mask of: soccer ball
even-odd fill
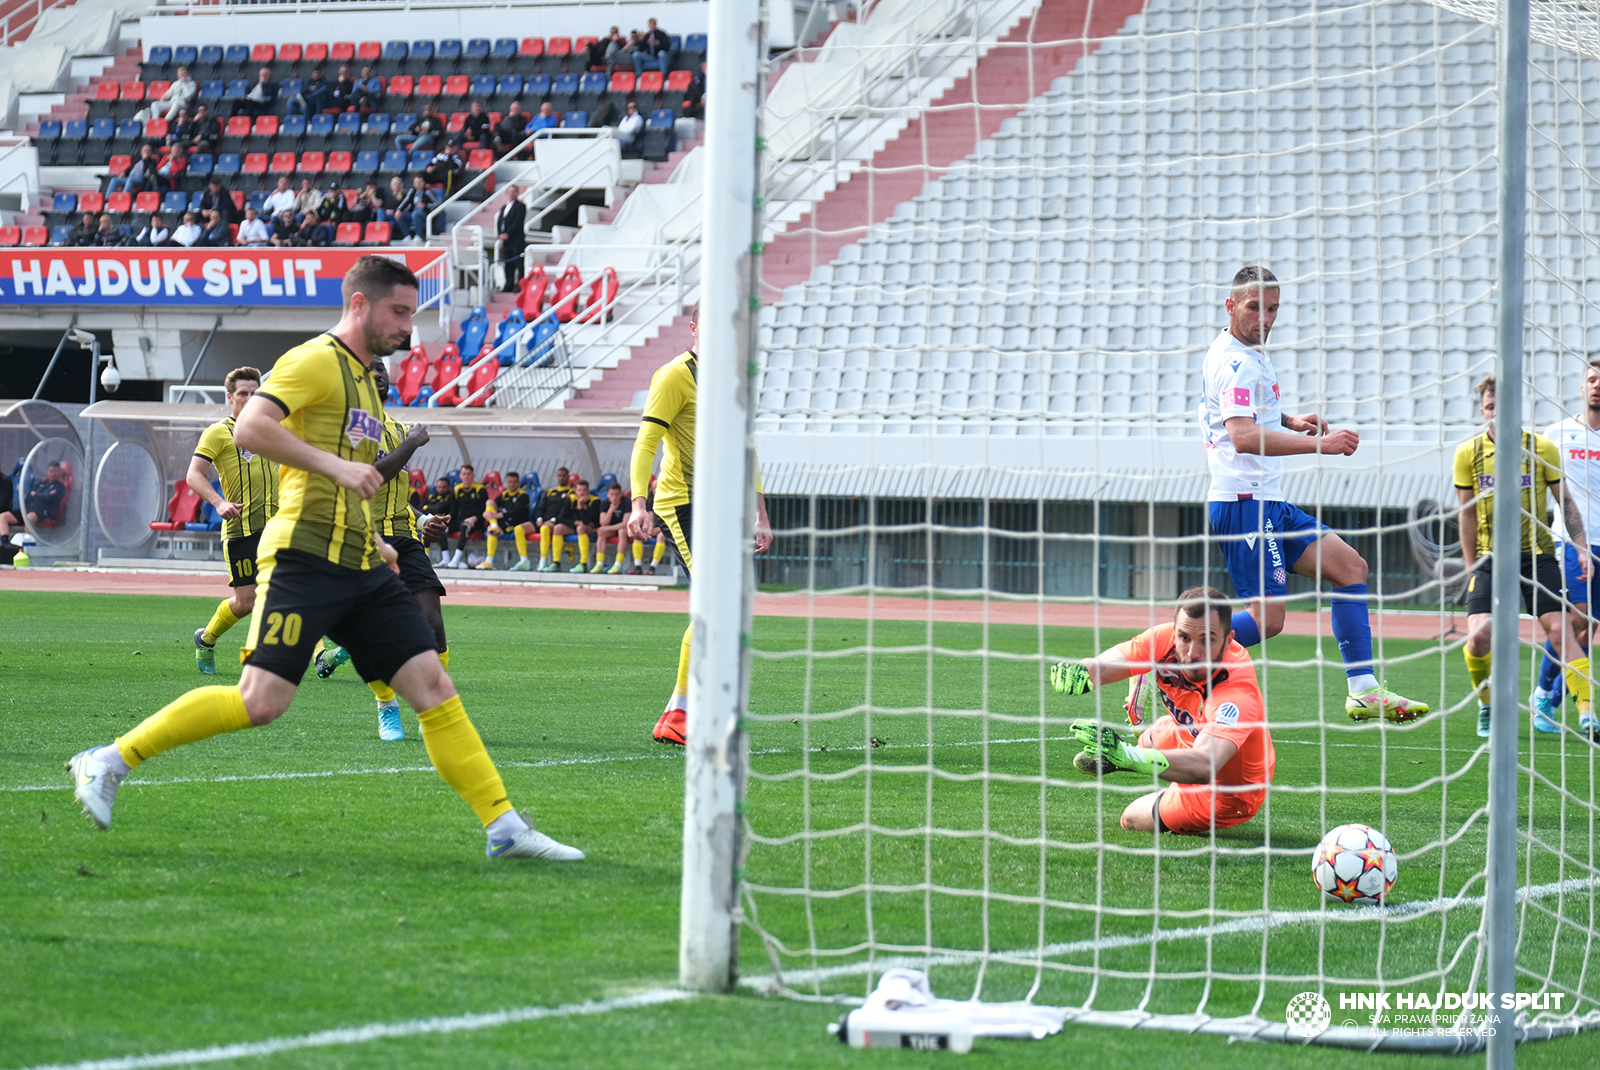
[[[1312,873],[1314,882],[1327,897],[1339,903],[1361,905],[1382,905],[1397,879],[1397,860],[1390,843],[1381,832],[1362,824],[1345,824],[1330,830],[1314,851]]]

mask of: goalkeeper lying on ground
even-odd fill
[[[1166,712],[1141,734],[1089,720],[1072,721],[1072,731],[1086,746],[1073,760],[1078,770],[1093,775],[1121,771],[1153,776],[1171,785],[1133,800],[1121,814],[1123,829],[1198,834],[1247,822],[1261,807],[1275,766],[1275,755],[1251,656],[1232,638],[1232,607],[1220,590],[1196,587],[1179,596],[1173,624],[1157,626],[1088,660],[1059,662],[1050,668],[1053,688],[1068,695],[1084,695],[1096,687],[1151,671]]]

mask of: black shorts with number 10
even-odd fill
[[[230,576],[230,587],[250,586],[257,584],[256,561],[261,534],[258,532],[241,538],[223,540],[224,555],[228,564]]]
[[[352,663],[364,681],[390,681],[403,664],[420,653],[436,653],[435,635],[411,591],[395,572],[383,566],[367,570],[345,568],[301,551],[280,549],[262,582],[242,660],[298,685],[301,681],[319,638],[325,635],[349,652]]]

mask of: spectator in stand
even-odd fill
[[[340,65],[336,81],[332,84],[331,107],[339,111],[355,111],[357,106],[355,102],[356,90],[356,84],[348,65]]]
[[[500,213],[496,227],[500,249],[500,259],[504,268],[505,281],[504,292],[517,294],[523,272],[523,265],[526,246],[526,207],[520,199],[520,188],[513,183],[508,189],[508,201]]]
[[[631,499],[625,498],[619,484],[613,483],[607,490],[607,496],[599,521],[595,572],[599,571],[604,562],[606,548],[609,541],[615,539],[617,548],[615,562],[606,572],[615,575],[624,572],[625,549],[632,544],[623,531],[624,522],[631,511]]]
[[[172,239],[176,245],[184,247],[195,247],[202,234],[202,229],[197,223],[195,213],[191,211],[186,211],[183,216],[183,223],[173,232]]]
[[[493,147],[498,155],[502,155],[515,147],[526,137],[529,126],[529,116],[523,112],[520,101],[512,101],[507,112],[493,130]]]
[[[437,153],[425,168],[422,176],[429,185],[443,186],[445,197],[449,196],[453,189],[456,177],[466,164],[462,154],[462,141],[459,134],[450,140],[446,146]]]
[[[374,181],[368,181],[358,194],[353,205],[346,212],[346,221],[357,223],[364,228],[368,223],[386,221],[387,215],[383,201],[383,196]]]
[[[395,136],[394,143],[397,149],[409,151],[418,151],[431,149],[445,128],[445,121],[436,111],[432,103],[427,103],[409,131]]]
[[[168,153],[156,166],[152,184],[157,191],[168,192],[177,188],[187,167],[188,159],[187,153],[181,150],[176,150]]]
[[[702,118],[704,113],[704,98],[706,87],[706,63],[702,60],[699,73],[692,77],[686,93],[686,98],[684,102],[684,111],[685,115]]]
[[[214,146],[220,137],[220,127],[218,122],[211,114],[207,104],[201,102],[196,109],[190,124],[190,136],[184,149],[199,153],[211,153]]]
[[[617,137],[624,150],[632,149],[638,137],[643,131],[645,122],[644,117],[639,111],[636,102],[630,99],[626,105],[626,113],[616,127]]]
[[[492,132],[492,118],[485,112],[483,102],[475,99],[470,105],[469,111],[459,135],[464,142],[477,142],[480,148],[490,145]]]
[[[303,216],[305,212],[318,210],[323,200],[323,194],[314,188],[313,181],[309,178],[303,178],[302,186],[295,199],[294,210],[296,218]]]
[[[559,127],[561,120],[561,115],[555,110],[550,102],[546,101],[541,104],[539,112],[528,123],[525,129],[527,133],[532,133],[538,130]]]
[[[672,55],[670,34],[659,28],[656,19],[652,18],[648,20],[648,29],[638,45],[632,50],[631,58],[636,78],[641,76],[646,66],[657,65],[664,76],[670,71]]]
[[[240,225],[237,241],[241,245],[255,247],[269,246],[274,230],[267,222],[259,217],[254,206],[247,206],[244,220]]]
[[[250,87],[239,110],[235,114],[243,113],[254,119],[262,115],[273,113],[279,92],[279,86],[271,77],[272,72],[270,67],[264,66],[258,70],[258,81]]]
[[[382,109],[386,94],[385,81],[374,74],[372,66],[363,66],[360,79],[357,80],[353,103],[363,116]]]
[[[619,66],[623,65],[628,61],[625,57],[629,41],[620,31],[619,27],[613,26],[609,34],[596,43],[601,50],[601,60],[604,64],[608,81]]]
[[[171,244],[171,233],[160,213],[152,215],[146,226],[137,237],[136,242],[138,246],[151,247],[163,246]]]
[[[590,71],[604,63],[605,50],[612,36],[618,33],[618,28],[614,26],[607,32],[600,35],[585,48],[584,71]]]
[[[317,212],[319,219],[335,226],[339,223],[345,221],[347,210],[346,203],[339,180],[330,180],[325,194],[318,207]]]
[[[300,247],[313,246],[327,246],[332,239],[333,229],[325,222],[321,221],[315,211],[307,211],[302,215],[300,227],[289,237],[287,244]]]
[[[406,190],[402,178],[395,176],[390,179],[389,185],[384,194],[385,220],[393,222],[397,220],[398,207],[406,196]]]
[[[209,220],[209,213],[215,211],[220,215],[224,223],[232,223],[237,217],[238,213],[231,193],[223,187],[220,177],[211,177],[205,190],[202,194],[197,208]]]
[[[313,69],[311,76],[304,84],[300,93],[288,103],[286,110],[287,115],[314,115],[319,114],[328,107],[332,89],[324,76],[323,68],[319,65]]]
[[[234,244],[232,232],[226,218],[220,209],[214,208],[207,211],[205,228],[200,239],[195,245],[202,247],[229,247]]]
[[[179,113],[173,120],[169,121],[168,131],[165,140],[166,145],[175,149],[185,147],[192,136],[192,117],[187,108],[180,109]]]
[[[419,174],[413,177],[413,186],[397,206],[395,213],[395,222],[402,238],[415,240],[420,244],[426,240],[426,219],[429,212],[439,204],[438,196],[427,186],[423,175]]]
[[[448,478],[442,476],[437,479],[421,508],[423,515],[444,518],[447,523],[445,531],[440,533],[436,539],[430,539],[423,533],[422,541],[426,547],[436,542],[440,549],[440,565],[449,558],[448,540],[449,534],[454,534],[454,499],[452,487]],[[419,524],[419,534],[423,529]]]
[[[71,230],[64,244],[73,247],[97,245],[98,223],[98,216],[94,213],[84,213],[79,225]]]
[[[164,94],[160,97],[152,108],[152,114],[170,120],[176,117],[179,112],[189,108],[198,95],[198,86],[185,66],[180,66],[177,70],[175,78]]]
[[[37,526],[40,520],[49,521],[59,521],[68,489],[62,480],[62,467],[60,461],[51,461],[47,466],[45,479],[35,483],[25,496],[24,505],[29,525]]]
[[[133,162],[125,176],[111,178],[106,189],[107,195],[121,192],[136,194],[143,191],[146,186],[153,183],[157,164],[154,147],[148,142],[140,147],[139,155]]]
[[[101,216],[93,244],[100,247],[116,247],[126,244],[126,236],[122,231],[120,227],[114,226],[110,213]]]
[[[468,567],[465,556],[468,541],[474,533],[485,529],[484,513],[487,505],[487,492],[483,484],[476,482],[474,468],[469,464],[464,464],[459,468],[460,481],[454,488],[454,507],[453,514],[458,535],[457,548],[449,560],[441,562],[443,568],[464,569]]]
[[[275,189],[264,199],[262,209],[267,218],[274,220],[285,212],[295,210],[296,196],[290,185],[290,179],[286,176],[281,175],[277,177]]]

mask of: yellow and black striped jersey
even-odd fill
[[[1521,484],[1522,489],[1521,552],[1527,554],[1549,554],[1554,552],[1548,490],[1559,487],[1561,476],[1557,448],[1548,438],[1525,431],[1522,437]],[[1478,525],[1475,549],[1480,556],[1493,550],[1492,514],[1493,510],[1495,445],[1487,431],[1463,443],[1456,450],[1453,469],[1454,486],[1473,492]]]
[[[382,534],[387,537],[400,537],[419,538],[411,505],[412,491],[408,473],[403,469],[383,485],[372,501],[372,512]],[[397,450],[404,442],[408,433],[406,426],[385,413],[383,435],[378,457],[382,457]]]
[[[643,497],[648,486],[657,446],[665,442],[665,451],[653,498],[654,507],[672,507],[690,503],[693,484],[698,355],[691,349],[658,370],[652,378],[630,465],[632,497]],[[758,459],[756,465],[756,490],[763,491]]]
[[[332,334],[323,334],[283,354],[258,395],[275,402],[286,415],[282,425],[308,444],[345,460],[370,465],[376,460],[384,430],[382,401],[368,367]],[[279,512],[268,522],[261,544],[262,557],[274,550],[288,548],[308,553],[348,568],[369,569],[381,563],[369,525],[368,504],[329,477],[284,465],[280,470]]]
[[[261,532],[278,507],[279,482],[277,465],[236,445],[233,438],[234,419],[230,417],[211,425],[204,430],[193,454],[211,463],[218,473],[223,499],[241,505],[239,517],[223,521],[222,537],[227,540],[244,538]]]

